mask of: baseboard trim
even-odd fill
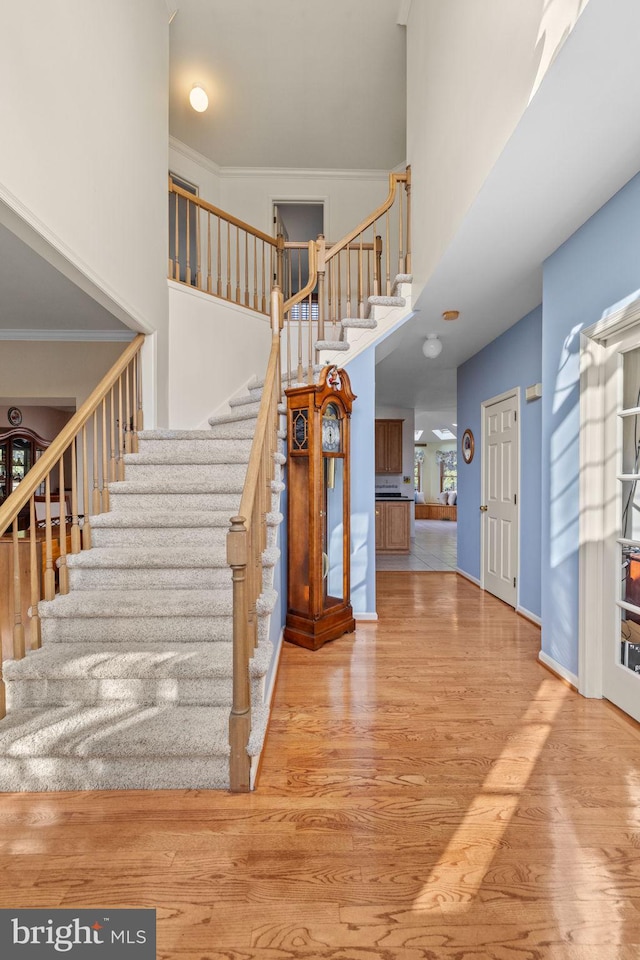
[[[568,670],[543,651],[541,650],[538,655],[538,659],[541,665],[570,687],[574,692],[578,692],[578,687],[579,681],[577,676]]]
[[[541,618],[527,610],[526,608],[520,606],[516,606],[516,613],[534,624],[540,627],[542,626]]]
[[[378,614],[375,612],[354,612],[353,616],[356,622],[362,621],[363,622],[370,622],[378,620]]]
[[[472,583],[482,589],[481,581],[460,568],[456,568],[456,573],[458,574]]]

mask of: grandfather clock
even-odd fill
[[[288,413],[288,603],[284,639],[312,650],[355,629],[350,597],[350,496],[349,425],[354,396],[347,373],[334,366],[327,366],[321,372],[318,384],[295,387],[286,390]]]

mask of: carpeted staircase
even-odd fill
[[[140,433],[139,453],[125,456],[125,481],[110,485],[111,512],[91,518],[93,549],[68,557],[70,592],[40,605],[43,648],[5,666],[8,714],[0,726],[0,790],[9,791],[97,789],[228,788],[228,726],[232,686],[232,617],[231,574],[226,562],[226,538],[230,517],[238,511],[262,389],[257,384],[246,398],[232,401],[232,413],[212,419],[210,431],[149,431]],[[258,603],[259,643],[251,663],[252,729],[248,753],[259,755],[269,715],[263,700],[264,679],[273,655],[267,627],[275,598],[272,589],[273,569],[280,555],[276,546],[283,453],[277,453],[268,546],[263,556],[263,593]]]
[[[93,548],[68,557],[70,593],[39,604],[43,647],[3,666],[7,692],[7,717],[0,722],[0,791],[228,788],[228,728],[232,689],[232,610],[231,573],[226,561],[226,538],[230,517],[238,512],[263,386],[255,380],[246,395],[229,401],[230,413],[210,419],[210,431],[147,431],[139,434],[139,453],[125,456],[125,481],[109,484],[111,511],[91,518]],[[284,453],[277,451],[267,547],[263,554],[263,591],[257,602],[258,645],[251,663],[252,728],[247,752],[252,758],[261,754],[269,708],[264,701],[264,681],[274,652],[269,637],[269,618],[274,606],[273,572],[281,554],[276,546]],[[342,363],[406,320],[410,310],[411,276],[402,274],[395,281],[391,297],[369,297],[369,319],[343,319],[336,339],[315,342],[324,363]]]

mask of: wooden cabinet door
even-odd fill
[[[375,542],[376,550],[380,550],[384,548],[385,542],[385,532],[386,504],[382,502],[377,502],[375,510]]]
[[[387,467],[389,473],[398,474],[402,474],[403,470],[403,448],[402,437],[403,421],[399,420],[388,421],[387,438]]]
[[[403,420],[396,420],[379,419],[375,421],[375,474],[402,474],[403,470],[402,461],[402,436]]]
[[[391,502],[386,504],[385,529],[385,548],[390,551],[408,552],[410,544],[409,503],[395,503]]]

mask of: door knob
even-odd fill
[[[488,506],[486,505],[481,505],[480,507],[480,511],[482,512],[486,512],[488,510]]]

